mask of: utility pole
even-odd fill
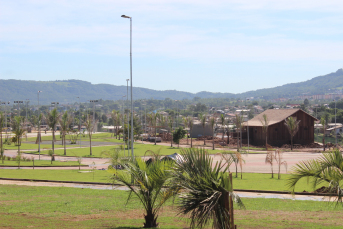
[[[95,103],[99,102],[97,101],[99,100],[90,100],[90,103],[93,103],[93,133],[95,133],[95,125],[94,127],[95,123]]]
[[[129,146],[130,140],[130,136],[129,132],[130,128],[129,129],[130,125],[129,113],[127,115],[128,128],[127,126],[127,140],[128,138],[127,142],[128,152],[128,157],[129,155],[129,151],[130,147]],[[129,98],[128,91],[128,85],[129,79],[126,79],[127,83],[127,97],[126,95],[127,100],[126,103],[128,109],[128,96]],[[129,109],[127,110],[129,111]]]

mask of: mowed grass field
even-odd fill
[[[0,178],[17,178],[26,179],[47,180],[70,181],[99,182],[106,183],[110,183],[112,174],[105,170],[80,170],[83,171],[92,171],[83,173],[78,170],[49,170],[39,169],[33,170],[23,169],[19,170],[15,169],[9,170],[0,169]],[[258,190],[279,191],[291,191],[287,185],[288,180],[287,179],[291,176],[288,174],[283,174],[280,180],[274,178],[272,179],[270,174],[248,173],[243,173],[243,179],[237,178],[235,178],[235,174],[233,174],[233,184],[234,189]],[[309,192],[313,191],[312,185],[307,183],[307,179],[302,179],[297,183],[295,190],[297,192],[307,191]],[[319,189],[319,186],[315,187]]]
[[[68,161],[64,162],[60,161],[53,161],[51,164],[51,161],[47,160],[35,160],[34,162],[32,161],[20,161],[20,166],[33,166],[33,162],[34,164],[34,166],[78,166],[80,165],[76,162],[78,161]],[[13,166],[18,166],[18,165],[17,161],[12,161],[4,160],[4,164],[0,159],[0,167]]]
[[[0,228],[114,228],[120,229],[129,228],[142,228],[144,220],[144,213],[142,205],[136,197],[127,203],[128,191],[102,190],[73,188],[57,187],[34,187],[10,185],[0,185]],[[319,201],[304,201],[255,198],[257,199],[241,198],[244,204],[246,209],[239,209],[235,205],[235,224],[240,228],[343,228],[342,214],[343,212],[341,205],[335,208],[334,205]],[[174,203],[169,200],[159,213],[158,222],[160,228],[189,228],[189,221],[187,217],[182,215],[178,216],[177,206],[178,200],[177,198]],[[205,228],[212,228],[211,223]]]

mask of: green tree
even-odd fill
[[[18,154],[20,154],[20,150],[21,140],[22,136],[25,134],[24,119],[22,117],[18,116],[15,116],[12,122],[12,126],[13,132],[16,142],[16,143],[18,147]]]
[[[324,184],[327,186],[326,191],[330,194],[336,199],[336,203],[342,203],[343,197],[343,190],[342,186],[343,182],[343,160],[342,153],[337,149],[330,152],[323,152],[319,158],[300,162],[293,167],[293,170],[287,184],[294,191],[296,185],[301,179],[306,178],[311,182],[313,190],[318,186]]]
[[[52,150],[54,154],[54,142],[56,141],[55,138],[55,133],[56,127],[59,122],[60,118],[59,114],[56,108],[49,112],[48,112],[46,117],[46,121],[48,125],[52,130]]]
[[[144,160],[136,156],[134,159],[125,160],[121,160],[120,163],[124,169],[120,170],[111,169],[115,176],[113,178],[114,182],[118,181],[128,188],[130,193],[128,197],[128,202],[134,194],[140,201],[144,208],[145,212],[144,219],[145,219],[144,228],[153,228],[158,227],[157,219],[159,210],[168,199],[172,197],[174,193],[170,190],[164,187],[170,176],[171,161],[167,161],[155,160],[148,165]],[[135,185],[132,185],[132,179]]]
[[[187,132],[186,130],[185,130],[181,127],[180,127],[174,131],[173,136],[173,141],[178,144],[178,148],[179,146],[179,142],[184,136]]]
[[[212,117],[210,118],[210,122],[212,133],[212,145],[213,151],[215,149],[214,144],[214,133],[215,119],[216,118]]]
[[[190,148],[186,149],[181,149],[181,159],[175,161],[175,168],[172,174],[172,178],[170,188],[172,193],[177,193],[179,197],[178,209],[180,210],[179,214],[190,215],[190,228],[202,228],[212,221],[212,227],[216,229],[229,229],[231,220],[227,204],[229,197],[232,197],[239,207],[245,208],[238,195],[233,192],[232,184],[229,181],[227,172],[229,167],[222,159],[214,165],[213,158],[203,149],[199,149]]]
[[[322,141],[323,147],[323,151],[325,151],[325,134],[326,126],[326,122],[324,117],[322,117],[320,121],[321,126],[322,124],[323,137]]]
[[[173,120],[172,116],[168,116],[168,125],[170,129],[171,141],[171,147],[173,147],[173,124],[174,120]]]
[[[86,122],[85,120],[84,124],[87,130],[89,138],[90,148],[90,154],[92,157],[92,137],[93,131],[96,125],[97,121],[96,119],[93,123],[93,118],[90,114],[86,119]]]
[[[188,117],[183,117],[184,128],[186,128],[184,129],[188,128],[189,124]],[[187,146],[188,144],[188,133],[187,135]]]
[[[59,121],[61,127],[62,135],[62,143],[64,147],[64,155],[66,155],[66,135],[69,131],[70,129],[69,127],[72,122],[73,121],[71,116],[67,114],[69,113],[66,111],[63,115],[61,119]]]
[[[190,136],[192,134],[193,124],[193,117],[188,117],[188,124],[190,131]],[[192,147],[192,136],[191,138],[191,149]]]
[[[284,123],[288,130],[290,134],[291,138],[291,150],[293,150],[293,139],[296,133],[298,132],[300,120],[297,120],[296,117],[293,117],[292,116],[288,117],[285,121],[285,123]]]

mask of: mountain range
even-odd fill
[[[127,92],[127,86],[118,86],[107,84],[92,84],[88,82],[80,80],[44,81],[18,80],[9,79],[7,80],[0,80],[0,101],[12,101],[30,99],[35,104],[37,100],[37,91],[43,91],[40,94],[40,101],[43,105],[52,102],[69,103],[78,101],[77,97],[81,97],[81,102],[85,102],[88,100],[100,99],[107,100],[120,100]],[[262,97],[265,99],[282,98],[293,98],[304,93],[309,94],[322,94],[327,93],[329,89],[333,89],[342,90],[343,86],[343,69],[340,69],[335,72],[325,75],[316,77],[303,82],[288,84],[272,88],[262,89],[237,94],[229,93],[215,93],[203,91],[203,92],[194,93],[172,90],[167,90],[161,91],[138,87],[134,87],[133,94],[133,99],[154,99],[163,100],[167,98],[178,100],[187,99],[193,99],[194,97],[207,98],[234,98],[257,97]]]

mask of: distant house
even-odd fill
[[[328,136],[332,133],[334,133],[332,134],[336,133],[336,135],[343,134],[343,128],[342,124],[337,123],[337,125],[329,128],[325,130],[325,135]]]
[[[287,128],[284,123],[287,118],[291,116],[297,118],[297,120],[300,120],[298,133],[293,137],[293,143],[302,145],[309,144],[314,142],[314,122],[319,120],[305,112],[300,109],[268,109],[247,122],[244,123],[244,127],[245,126],[249,125],[249,143],[253,145],[260,146],[265,145],[265,135],[262,130],[262,126],[261,120],[263,120],[264,113],[267,117],[269,122],[268,129],[268,144],[274,146],[281,146],[284,144],[290,144],[291,138]]]

